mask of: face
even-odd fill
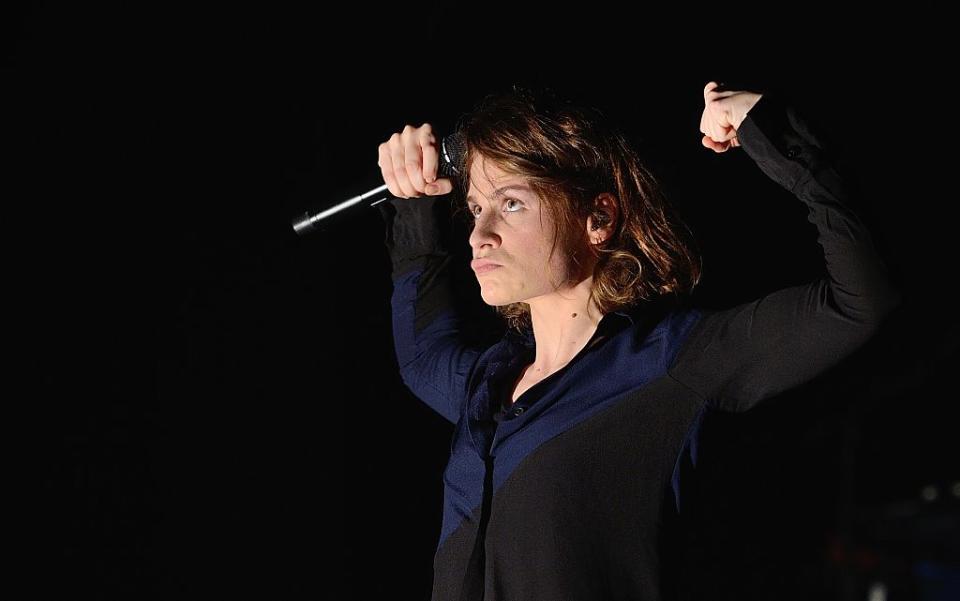
[[[482,298],[489,305],[498,306],[545,297],[557,293],[558,285],[569,280],[569,251],[558,245],[551,259],[550,254],[554,236],[554,223],[549,213],[523,177],[508,173],[481,157],[474,161],[469,174],[470,185],[467,198],[468,211],[474,216],[474,226],[469,238],[474,261],[471,265],[480,285]],[[491,269],[477,266],[479,260],[486,260],[498,265]]]

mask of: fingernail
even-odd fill
[[[434,184],[431,183],[426,186],[425,189],[426,192],[431,194],[436,192],[438,190],[438,186]]]
[[[425,179],[427,183],[431,183],[431,182],[435,181],[435,176],[431,175],[427,175]]]

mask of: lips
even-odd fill
[[[492,270],[502,266],[491,261],[483,259],[474,259],[471,263],[471,267],[478,275]]]

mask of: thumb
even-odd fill
[[[453,188],[453,184],[450,178],[442,177],[431,183],[426,185],[425,190],[428,195],[438,195],[449,194]]]
[[[737,134],[737,130],[731,125],[727,125],[722,127],[721,128],[720,135],[713,138],[719,142],[725,142],[730,141],[736,138]]]

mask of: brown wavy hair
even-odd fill
[[[550,258],[558,247],[574,250],[585,235],[586,217],[595,214],[594,199],[602,193],[610,193],[618,209],[612,235],[600,245],[588,245],[595,259],[591,297],[603,314],[629,307],[643,300],[659,300],[672,295],[676,301],[689,294],[700,280],[702,264],[692,233],[673,211],[653,174],[645,167],[622,133],[613,127],[600,111],[564,100],[548,89],[514,85],[508,90],[488,95],[469,113],[461,117],[456,128],[464,147],[456,168],[466,176],[458,179],[459,199],[467,197],[469,167],[481,156],[510,174],[525,177],[556,224]],[[529,303],[520,302],[495,307],[511,328],[530,328]],[[472,225],[474,220],[461,201],[455,214]],[[579,267],[580,260],[573,251],[569,259]]]

